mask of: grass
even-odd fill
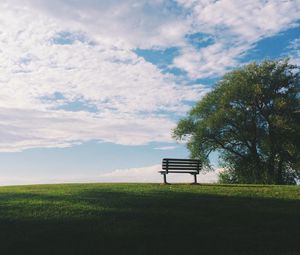
[[[170,185],[148,184],[74,184],[70,185],[38,185],[0,188],[0,254],[20,254],[25,255],[42,254],[177,254],[300,254],[300,187],[286,186],[232,185]]]

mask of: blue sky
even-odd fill
[[[0,144],[0,185],[35,183],[113,181],[141,181],[158,182],[161,178],[158,173],[162,157],[189,157],[185,145],[172,140],[171,130],[196,102],[202,98],[226,72],[250,62],[287,57],[295,64],[300,64],[300,1],[222,0],[218,1],[174,0],[137,1],[133,0],[115,1],[92,0],[84,1],[65,0],[39,1],[3,0],[0,4]],[[210,173],[200,177],[201,181],[211,182],[216,180],[216,174]],[[177,181],[189,181],[189,176],[172,177]],[[217,155],[212,155],[212,161],[217,168]]]

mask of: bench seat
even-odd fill
[[[158,171],[163,175],[164,179],[164,184],[167,184],[166,177],[167,174],[172,173],[186,173],[194,175],[194,182],[196,185],[197,181],[197,176],[202,166],[201,162],[200,160],[190,159],[182,159],[168,158],[164,158],[162,161],[162,171]]]

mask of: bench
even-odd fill
[[[201,162],[200,160],[188,159],[182,159],[168,158],[164,158],[162,161],[162,167],[163,171],[159,171],[163,176],[164,184],[167,184],[166,175],[170,173],[186,173],[190,174],[194,176],[194,184],[198,183],[197,182],[197,176],[202,166]]]

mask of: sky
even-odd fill
[[[173,140],[171,133],[179,119],[183,118],[195,103],[211,90],[216,82],[227,72],[251,62],[289,57],[291,63],[300,64],[300,0],[243,0],[110,0],[0,0],[0,185],[40,183],[87,182],[161,182],[162,177],[157,173],[160,169],[161,159],[165,157],[188,158],[189,154],[184,144]],[[217,155],[212,155],[212,162],[217,171],[200,175],[199,180],[203,182],[216,182],[219,169]],[[188,175],[169,176],[171,181],[192,182],[192,177]]]

